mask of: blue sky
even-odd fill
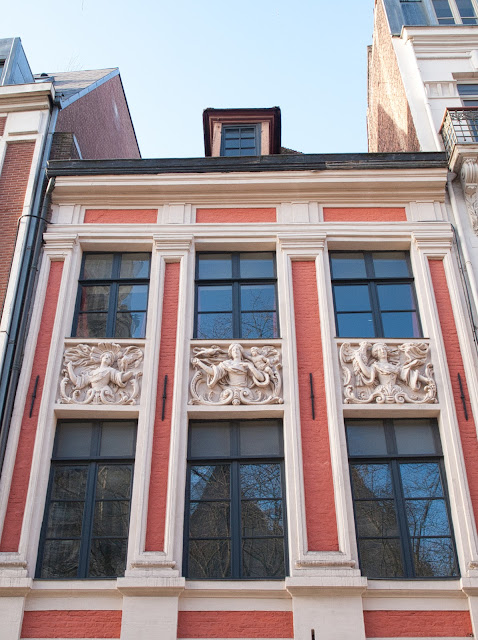
[[[120,0],[19,0],[8,2],[2,9],[0,37],[20,36],[33,73],[119,67],[140,147],[143,157],[203,157],[202,112],[204,108],[261,107],[281,106],[282,115],[282,145],[306,153],[342,153],[366,151],[366,48],[372,39],[374,0],[344,0],[335,3],[323,0],[244,0],[240,3],[212,0],[205,2],[194,0],[139,0],[135,2]]]

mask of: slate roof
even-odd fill
[[[63,72],[43,74],[34,74],[35,82],[48,81],[53,81],[56,94],[63,102],[69,101],[73,96],[86,90],[91,90],[95,88],[110,74],[118,73],[118,68],[107,69]]]

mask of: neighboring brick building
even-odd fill
[[[19,38],[0,39],[0,216],[2,232],[0,238],[0,306],[1,312],[0,335],[0,470],[2,466],[18,375],[21,365],[28,321],[41,247],[41,239],[48,212],[40,210],[46,186],[46,164],[49,158],[75,159],[128,158],[139,158],[140,154],[122,86],[118,69],[32,75]]]

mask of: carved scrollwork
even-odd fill
[[[141,367],[143,359],[143,351],[135,346],[125,347],[115,343],[104,342],[95,345],[81,344],[66,349],[64,355],[64,365],[60,387],[60,403],[88,405],[93,404],[121,405],[128,404],[136,404],[140,393],[140,379],[142,375]]]
[[[464,192],[468,212],[474,233],[478,235],[478,166],[475,158],[465,158],[462,165],[460,176]]]
[[[194,356],[191,360],[191,364],[196,371],[193,376],[190,385],[191,398],[188,404],[215,405],[252,405],[279,404],[284,403],[281,394],[282,382],[280,372],[281,365],[279,351],[274,347],[269,345],[260,347],[253,346],[248,350],[238,343],[232,343],[227,351],[217,345],[205,347],[194,347],[193,352]]]
[[[437,390],[433,375],[433,366],[428,360],[429,346],[425,343],[413,343],[409,342],[398,345],[388,345],[382,342],[371,343],[363,340],[355,349],[350,343],[343,343],[340,349],[340,361],[343,373],[344,403],[368,404],[372,403],[383,404],[397,404],[410,403],[417,404],[437,402]]]

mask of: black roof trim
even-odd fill
[[[50,161],[47,172],[49,177],[76,175],[124,175],[182,173],[212,173],[278,171],[308,171],[374,169],[414,169],[447,168],[446,153],[436,152],[421,152],[419,153],[373,153],[274,155],[236,157],[217,157],[195,158],[93,160]]]

